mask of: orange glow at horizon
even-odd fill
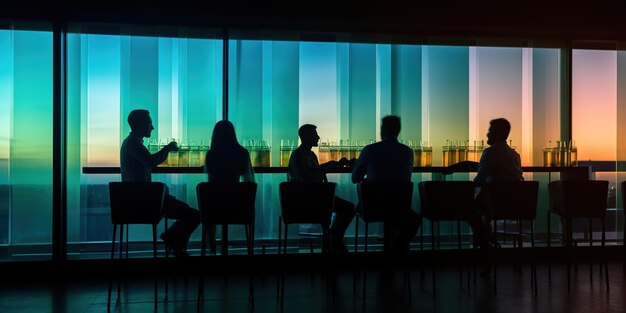
[[[572,138],[575,142],[578,149],[578,160],[616,160],[617,152],[616,138],[617,123],[616,119],[617,101],[617,51],[579,50],[573,50],[572,65]]]

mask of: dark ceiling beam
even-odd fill
[[[599,2],[580,4],[552,4],[547,0],[543,4],[504,2],[498,5],[489,5],[466,1],[440,1],[436,3],[419,4],[417,0],[408,5],[403,2],[365,1],[307,2],[293,1],[286,3],[267,1],[247,2],[243,1],[203,2],[180,1],[156,2],[146,5],[141,2],[129,0],[125,2],[109,2],[99,5],[84,1],[48,3],[38,5],[16,2],[5,5],[0,9],[0,18],[7,19],[42,20],[58,20],[82,22],[103,22],[164,25],[177,25],[239,28],[249,30],[289,30],[323,32],[341,32],[426,37],[503,38],[619,41],[626,40],[626,2],[609,4]]]

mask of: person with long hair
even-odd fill
[[[205,170],[208,174],[208,182],[237,182],[241,181],[248,182],[254,182],[254,174],[251,163],[249,152],[238,143],[233,124],[229,121],[223,120],[216,123],[213,131],[210,149],[206,154],[205,165]]]
[[[210,150],[206,152],[205,165],[205,170],[208,175],[208,181],[220,183],[254,182],[254,174],[251,163],[249,152],[238,143],[234,127],[230,121],[223,120],[216,123],[214,127],[211,141]],[[216,251],[215,226],[209,226],[208,230],[209,238],[209,246],[212,251]]]

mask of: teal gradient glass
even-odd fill
[[[140,36],[120,27],[122,35],[96,34],[82,31],[78,25],[75,30],[69,33],[67,42],[68,160],[67,167],[68,189],[68,249],[70,256],[80,257],[79,243],[93,243],[111,240],[110,213],[107,182],[120,180],[119,175],[82,175],[82,168],[88,166],[119,166],[119,153],[121,143],[130,131],[126,116],[134,109],[147,109],[150,113],[155,128],[150,138],[144,138],[144,145],[166,143],[174,139],[181,145],[192,145],[202,150],[208,149],[213,127],[222,117],[222,40],[215,39],[215,31],[207,30],[199,37],[195,31],[193,38],[175,37]],[[205,179],[204,175],[154,175],[152,180],[165,182],[171,194],[193,206],[196,200],[195,185]],[[150,227],[135,226],[130,229],[130,241],[152,240]],[[205,161],[198,158],[192,166],[201,166]],[[95,251],[104,251],[109,248],[101,248]],[[184,28],[177,31],[185,33]]]
[[[6,257],[15,259],[22,258],[47,259],[51,258],[52,220],[52,131],[53,126],[52,111],[53,106],[52,83],[52,32],[46,31],[0,30],[0,246],[9,246],[11,252]]]

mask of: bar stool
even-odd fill
[[[111,257],[112,266],[107,299],[107,307],[110,309],[113,279],[113,264],[115,253],[116,234],[117,226],[120,225],[120,233],[119,256],[120,260],[123,260],[124,240],[124,226],[140,224],[151,225],[153,238],[153,257],[157,259],[157,241],[156,228],[163,216],[163,210],[164,200],[166,193],[166,187],[163,183],[157,182],[109,182],[109,190],[111,213],[111,219],[113,226]],[[157,279],[155,274],[154,288],[155,308],[156,308],[158,296]],[[117,300],[119,297],[121,286],[121,279],[118,278]],[[126,240],[126,259],[128,259],[128,246],[129,244],[127,235]]]
[[[433,251],[435,251],[435,225],[443,221],[450,221],[457,222],[457,246],[460,251],[461,247],[461,233],[460,222],[468,222],[468,214],[474,212],[474,183],[470,181],[422,181],[418,185],[421,207],[421,217],[431,222],[431,246]],[[432,280],[433,296],[436,296],[436,259],[433,263]],[[459,271],[459,279],[460,287],[463,287],[462,275],[462,268]],[[421,248],[423,251],[423,226],[421,232]],[[468,270],[467,285],[469,289],[469,272]]]
[[[605,220],[607,204],[608,186],[608,181],[592,180],[561,180],[548,183],[550,207],[547,214],[548,230],[548,248],[551,244],[550,219],[551,214],[555,214],[561,216],[565,221],[563,236],[569,256],[571,254],[570,250],[574,242],[573,240],[572,221],[575,218],[587,218],[589,221],[589,242],[590,248],[593,244],[592,218],[599,218],[602,222],[602,231],[601,246],[605,246]],[[570,262],[568,257],[567,271],[568,293],[570,290]],[[605,283],[608,291],[609,286],[607,262],[605,262]],[[593,277],[592,262],[590,262],[590,282],[593,282]],[[549,266],[549,279],[551,282],[551,269]]]
[[[244,225],[248,255],[252,257],[253,253],[255,212],[255,205],[257,188],[257,184],[253,182],[221,183],[207,182],[203,182],[196,185],[196,190],[201,219],[202,229],[201,252],[201,261],[200,278],[198,290],[198,301],[202,300],[204,288],[204,269],[208,230],[209,226],[221,225],[225,235],[228,225]],[[227,246],[227,238],[223,238],[223,247]],[[252,288],[252,282],[249,287]]]
[[[365,223],[364,246],[365,257],[363,265],[363,297],[365,297],[366,288],[367,284],[366,280],[367,276],[366,267],[368,248],[369,223],[383,223],[385,228],[384,231],[384,248],[385,252],[389,252],[390,240],[388,225],[404,218],[409,210],[411,210],[413,190],[413,182],[371,182],[365,181],[357,184],[357,190],[359,201],[355,218],[355,254],[357,251],[359,216]],[[410,276],[405,267],[405,279],[408,286],[409,295],[411,295],[410,286]]]
[[[283,254],[287,255],[288,227],[291,224],[319,224],[322,228],[322,249],[323,253],[328,253],[328,235],[335,198],[336,183],[326,182],[319,183],[299,182],[282,182],[279,186],[280,212],[278,224],[278,260],[280,260],[281,250]],[[277,294],[282,308],[284,300],[285,275],[282,272],[277,282]],[[284,239],[282,233],[283,224],[284,226]]]
[[[538,195],[539,182],[535,181],[499,181],[486,183],[482,188],[480,195],[485,206],[486,212],[494,222],[494,228],[499,220],[513,220],[517,221],[518,228],[517,237],[517,244],[520,249],[523,247],[523,242],[522,221],[530,221],[531,248],[534,249],[534,220],[536,216]],[[533,259],[531,270],[531,282],[534,293],[537,294],[537,284],[536,267]],[[497,264],[493,268],[494,276],[493,283],[494,293],[497,293]]]

